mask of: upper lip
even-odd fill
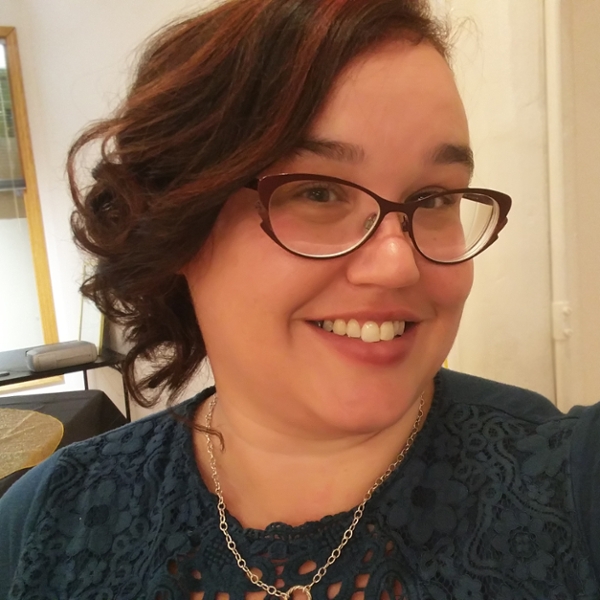
[[[388,321],[418,322],[422,320],[417,314],[409,310],[397,309],[386,310],[378,309],[343,310],[335,313],[331,312],[324,316],[308,320],[315,321],[320,321],[342,319],[347,322],[351,319],[355,319],[361,323],[372,321],[378,323],[382,323]]]

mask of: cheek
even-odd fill
[[[288,321],[301,313],[305,304],[331,280],[331,265],[321,264],[294,256],[279,247],[261,229],[260,220],[251,202],[242,193],[231,198],[224,208],[206,245],[197,256],[184,270],[189,285],[199,324],[205,336],[212,337],[211,333],[216,330],[220,336],[233,329],[239,338],[245,333],[253,337],[258,330],[283,333],[281,327],[275,328],[274,324],[284,319]]]
[[[231,312],[245,303],[239,300],[252,301],[247,296],[247,280],[257,275],[248,271],[249,260],[245,260],[253,244],[248,234],[255,228],[260,232],[259,221],[251,204],[245,197],[245,193],[241,192],[232,197],[224,206],[208,239],[198,254],[182,271],[187,280],[198,321],[203,333],[207,333],[218,323],[220,329],[221,321],[230,322],[233,326],[238,317]]]
[[[426,288],[430,298],[440,310],[449,311],[460,315],[470,292],[473,282],[473,265],[471,260],[467,262],[452,266],[442,265],[438,265],[431,263],[427,266],[427,272],[421,271]]]

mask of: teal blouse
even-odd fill
[[[349,600],[359,591],[366,600],[598,600],[600,593],[600,406],[574,409],[565,415],[536,393],[444,370],[437,375],[434,401],[423,428],[404,461],[372,497],[350,543],[312,592],[315,600]],[[219,529],[215,499],[202,480],[194,460],[191,431],[185,421],[214,390],[209,389],[183,404],[90,440],[68,446],[20,479],[0,501],[0,600],[188,600],[193,592],[204,592],[204,600],[213,600],[220,591],[237,600],[256,589],[236,566]],[[267,584],[282,581],[285,588],[311,582],[314,572],[301,574],[301,567],[312,560],[320,567],[338,544],[352,517],[352,510],[297,527],[275,522],[264,530],[245,529],[229,514],[230,530],[249,566],[258,568]]]

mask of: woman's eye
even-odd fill
[[[309,200],[316,203],[329,203],[342,200],[342,194],[340,194],[338,190],[325,186],[314,186],[302,189],[297,192],[298,197]]]
[[[415,195],[411,198],[411,202],[419,202],[422,207],[432,209],[454,206],[460,199],[460,195],[456,195],[452,194],[448,195],[437,195],[437,193],[425,192],[424,193]]]
[[[329,189],[325,188],[312,188],[305,191],[304,196],[313,201],[323,203],[328,202],[334,199],[334,196]]]
[[[438,196],[433,198],[427,198],[423,199],[422,203],[422,207],[427,208],[439,208],[443,206],[447,205],[446,198]]]
[[[411,203],[420,202],[429,197],[439,193],[441,190],[432,190],[428,191],[423,191],[417,192],[411,195],[407,198],[405,202],[409,204]]]

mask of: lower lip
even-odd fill
[[[328,332],[317,326],[309,323],[309,325],[322,340],[347,358],[354,361],[374,365],[385,366],[402,361],[409,353],[414,343],[418,324],[412,324],[401,336],[389,341],[369,343],[361,340]]]

